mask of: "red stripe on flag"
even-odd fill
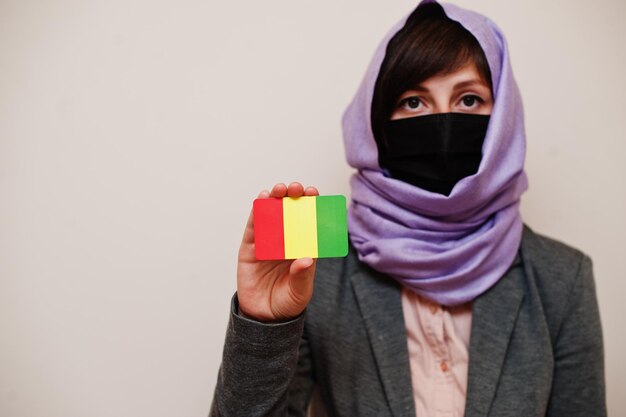
[[[285,259],[283,215],[283,203],[282,199],[276,198],[258,199],[253,202],[254,220],[254,225],[255,255],[258,260]]]

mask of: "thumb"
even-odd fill
[[[293,261],[290,267],[290,287],[293,297],[307,304],[312,295],[316,262],[316,260],[309,258],[301,258]]]

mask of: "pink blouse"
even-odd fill
[[[406,329],[412,384],[417,417],[463,417],[467,388],[468,362],[468,351],[471,328],[471,302],[455,307],[445,307],[421,297],[409,290],[402,289],[402,303]]]

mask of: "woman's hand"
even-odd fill
[[[237,293],[240,311],[246,316],[262,322],[271,322],[286,321],[296,317],[305,309],[312,296],[316,260],[309,258],[304,258],[293,260],[283,260],[261,261],[256,260],[254,249],[254,218],[251,210],[244,233],[238,256],[237,281]],[[300,183],[294,182],[287,186],[281,183],[274,186],[270,192],[263,190],[257,198],[315,196],[320,195],[315,187],[304,188]]]

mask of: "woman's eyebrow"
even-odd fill
[[[488,90],[488,86],[480,79],[472,79],[470,80],[462,81],[454,85],[455,90],[456,89],[460,89],[470,87],[480,87],[487,88]]]

